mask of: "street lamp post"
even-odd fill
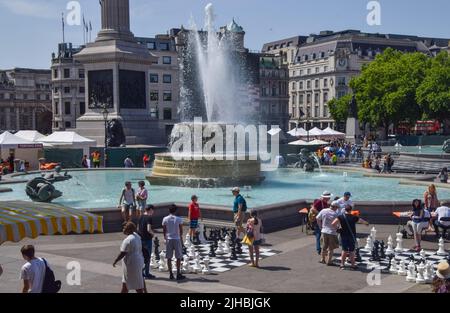
[[[105,104],[104,103],[102,113],[104,121],[105,138],[104,147],[104,166],[106,169],[107,165],[107,150],[108,144],[107,140],[108,134],[108,120],[109,112],[107,109],[107,105]]]

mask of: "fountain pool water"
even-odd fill
[[[352,192],[354,201],[409,201],[422,196],[425,186],[403,185],[399,184],[399,180],[394,178],[378,178],[366,177],[358,173],[348,173],[345,180],[342,172],[306,173],[298,169],[280,169],[273,172],[265,172],[266,178],[261,185],[252,185],[251,191],[243,191],[243,195],[249,193],[248,206],[253,207],[301,199],[306,199],[310,200],[318,197],[325,190],[330,190],[334,195],[339,196],[348,191]],[[54,202],[76,208],[112,208],[118,205],[119,197],[125,181],[132,181],[134,188],[137,188],[137,182],[149,175],[149,170],[113,170],[103,171],[90,171],[70,172],[79,184],[74,184],[74,180],[56,183],[58,189],[63,192],[63,196]],[[229,186],[215,189],[156,186],[149,186],[150,203],[188,202],[193,194],[198,194],[201,204],[231,205],[233,200]],[[14,192],[0,193],[0,201],[15,200],[29,200],[25,193],[25,184],[12,184],[3,186],[12,188]],[[450,189],[438,188],[439,198],[444,199],[450,199]],[[25,176],[29,179],[39,175]]]
[[[400,146],[394,147],[396,146],[392,147],[383,147],[383,151],[386,152],[395,152],[404,153],[421,154],[436,155],[440,155],[445,154],[443,150],[442,151],[442,146]]]

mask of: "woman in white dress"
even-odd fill
[[[122,280],[122,289],[121,293],[127,293],[131,290],[136,290],[137,293],[145,293],[145,285],[143,275],[144,259],[142,251],[142,244],[140,236],[136,233],[137,229],[135,223],[129,222],[125,224],[123,232],[127,236],[122,243],[119,256],[116,259],[113,265],[115,267],[118,262],[122,260],[123,275]]]

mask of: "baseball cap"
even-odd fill
[[[345,196],[351,197],[352,196],[351,192],[345,192],[344,195]]]
[[[240,188],[239,187],[235,187],[230,190],[233,192],[240,192]]]

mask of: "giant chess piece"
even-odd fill
[[[377,229],[376,231],[375,227],[373,227],[370,232],[370,237],[371,235],[373,243],[375,240],[376,242]]]
[[[373,247],[373,237],[372,239],[371,235],[369,235],[366,240],[366,244],[364,248],[365,250],[372,251]]]
[[[194,268],[195,273],[200,273],[202,271],[202,267],[200,263],[200,258],[199,254],[196,254]]]
[[[186,248],[190,248],[192,244],[191,242],[189,232],[187,235],[186,233],[184,245]]]
[[[425,284],[426,282],[425,278],[424,277],[425,268],[425,264],[426,263],[422,262],[418,265],[417,270],[416,283],[421,284]]]
[[[202,273],[204,275],[208,275],[210,274],[210,270],[209,266],[210,260],[208,257],[205,257],[203,260],[204,266],[203,264]]]
[[[236,246],[234,243],[231,247],[231,251],[230,260],[234,260],[233,261],[238,259],[236,252]]]
[[[396,236],[396,242],[397,244],[395,250],[396,253],[400,253],[403,252],[403,237],[402,233],[397,233]]]
[[[159,256],[160,260],[159,261],[159,265],[158,269],[160,272],[164,272],[168,270],[167,263],[165,257],[165,253],[162,251],[161,251]]]
[[[229,235],[228,234],[225,236],[224,247],[224,252],[225,254],[230,253],[230,244],[231,240]]]
[[[210,246],[210,251],[208,255],[209,257],[214,258],[216,257],[215,248],[213,243],[210,243],[209,248]]]
[[[415,282],[416,280],[416,267],[413,261],[411,260],[408,265],[408,269],[407,274],[406,281],[411,282]]]
[[[216,250],[216,254],[220,255],[224,254],[223,243],[221,240],[218,242],[218,246]]]
[[[407,274],[406,265],[404,260],[401,260],[398,266],[397,273],[400,276],[406,276]]]
[[[160,250],[159,252],[160,243],[158,237],[155,237],[154,242],[154,254],[156,258],[156,261],[160,261]]]
[[[205,225],[202,223],[200,223],[199,226],[199,231],[198,229],[199,236],[199,240],[200,244],[205,244],[207,243],[206,234]]]
[[[386,252],[385,253],[386,255],[390,255],[394,253],[393,245],[393,241],[392,236],[389,236],[387,246]]]
[[[189,254],[187,254],[190,259],[193,260],[195,257],[195,251],[193,246],[189,248],[188,253]]]
[[[379,255],[381,259],[385,259],[386,257],[385,249],[385,245],[384,241],[381,241],[380,246],[380,253]]]
[[[445,250],[445,242],[443,237],[442,236],[439,240],[438,247],[437,255],[442,256],[447,256],[447,252]]]
[[[236,251],[238,255],[239,255],[243,254],[242,245],[242,244],[241,240],[237,239],[236,242]]]
[[[427,284],[431,283],[434,277],[433,268],[433,262],[432,264],[429,260],[425,265],[424,277],[425,281]]]
[[[398,265],[394,255],[392,254],[389,255],[390,263],[390,267],[388,268],[389,272],[393,274],[397,274],[398,270]]]
[[[182,269],[182,273],[186,273],[185,274],[189,273],[189,256],[185,255],[183,257]]]
[[[420,252],[420,257],[425,260],[426,260],[426,255],[427,257],[426,252],[423,248]]]
[[[362,258],[360,252],[360,248],[357,248],[356,251],[355,261],[358,263],[361,263],[362,262]]]

